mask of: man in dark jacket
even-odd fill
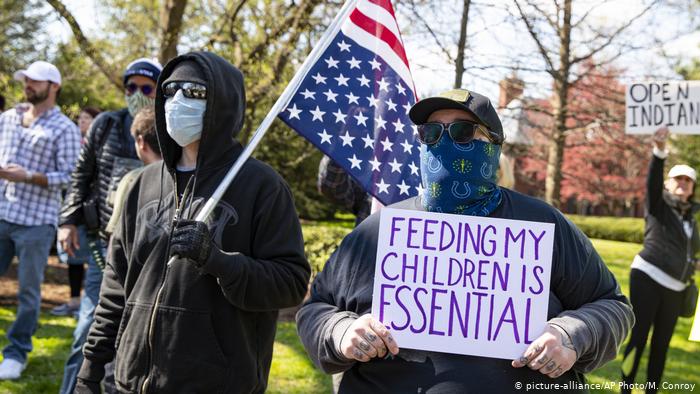
[[[195,52],[174,58],[164,69],[158,84],[156,103],[156,125],[163,161],[146,167],[127,195],[121,219],[113,235],[96,317],[84,349],[85,358],[78,379],[78,392],[98,392],[105,365],[115,356],[117,389],[126,392],[237,392],[263,392],[266,388],[279,309],[297,305],[306,292],[310,269],[304,254],[301,229],[288,186],[278,174],[264,163],[249,158],[206,223],[192,221],[243,150],[235,138],[243,124],[245,101],[243,74],[227,61],[211,53]],[[171,265],[166,264],[171,256],[179,256]]]
[[[99,294],[103,271],[96,264],[104,265],[104,246],[108,240],[105,228],[111,216],[112,208],[106,201],[109,194],[115,192],[122,177],[131,170],[142,165],[136,153],[135,143],[130,131],[133,118],[142,107],[153,106],[155,95],[155,87],[161,68],[160,64],[148,59],[141,58],[128,65],[123,77],[127,108],[115,111],[101,113],[92,124],[81,150],[76,169],[73,174],[70,190],[66,197],[59,220],[58,240],[65,251],[72,257],[77,248],[89,248],[93,257],[90,261],[86,272],[84,294],[80,305],[78,323],[73,334],[74,339],[69,357],[65,366],[61,393],[71,393],[75,384],[76,376],[82,362],[82,348],[92,321]],[[80,245],[77,228],[78,225],[85,225],[88,230],[89,245]]]
[[[371,314],[377,242],[381,212],[370,216],[346,237],[313,283],[310,298],[297,314],[298,331],[304,345],[315,364],[328,373],[344,372],[338,392],[500,393],[517,391],[528,384],[551,383],[566,384],[575,391],[583,391],[584,374],[615,358],[618,347],[633,324],[633,314],[615,279],[585,236],[556,209],[538,200],[495,185],[503,134],[500,121],[488,98],[473,92],[454,90],[419,102],[411,108],[409,115],[418,128],[421,145],[421,174],[424,191],[421,195],[393,205],[394,208],[551,223],[555,223],[555,229],[547,327],[529,346],[521,358],[512,361],[401,348],[385,325]],[[456,160],[467,160],[476,171],[460,171],[460,167],[451,165]],[[457,191],[455,185],[463,185],[474,193]]]

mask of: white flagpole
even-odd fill
[[[279,113],[286,107],[305,76],[312,67],[321,54],[328,46],[348,14],[352,11],[359,0],[347,0],[336,17],[330,25],[304,62],[256,130],[252,138],[228,172],[207,202],[195,217],[196,221],[205,222],[212,212],[240,170],[257,146]],[[173,257],[169,260],[168,265],[172,264],[177,258]]]

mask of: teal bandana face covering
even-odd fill
[[[496,183],[501,146],[478,140],[474,140],[466,144],[455,144],[446,132],[441,138],[436,144],[428,145],[422,144],[420,149],[422,182],[424,189],[421,196],[423,206],[427,211],[482,216],[487,216],[497,208],[501,201],[501,192]]]

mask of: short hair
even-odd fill
[[[141,136],[149,147],[157,154],[161,156],[161,153],[156,133],[155,122],[155,112],[153,107],[148,106],[141,109],[134,118],[130,130],[135,139],[139,136]]]
[[[97,117],[97,116],[101,111],[99,108],[90,106],[85,106],[87,107],[83,107],[80,112],[85,112],[90,115],[93,119]]]

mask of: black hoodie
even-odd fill
[[[159,392],[236,393],[261,392],[265,390],[271,361],[278,309],[298,305],[306,292],[310,269],[304,254],[301,229],[288,186],[274,170],[253,158],[249,159],[225,194],[208,222],[214,243],[218,248],[200,271],[192,262],[180,259],[167,268],[169,242],[173,225],[179,218],[194,218],[243,149],[234,138],[243,125],[245,98],[242,73],[225,60],[211,53],[195,52],[178,57],[167,64],[160,76],[156,101],[156,127],[164,160],[146,167],[128,194],[120,222],[112,239],[98,307],[84,350],[85,359],[78,377],[87,382],[99,381],[103,377],[105,364],[116,355],[115,379],[118,389],[125,392]],[[203,70],[208,88],[207,105],[194,178],[178,203],[175,194],[175,167],[182,150],[166,132],[162,84],[182,60],[194,60]]]

